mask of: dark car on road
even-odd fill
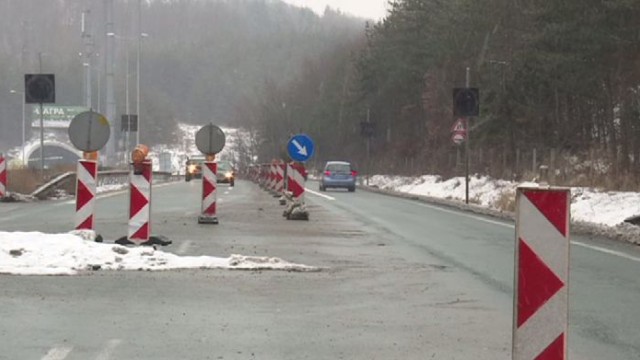
[[[236,173],[235,169],[230,162],[226,161],[219,161],[217,171],[217,183],[227,183],[231,186],[234,186]]]
[[[328,161],[323,170],[319,185],[319,190],[324,191],[328,188],[344,188],[351,192],[355,192],[356,186],[357,172],[349,162],[343,161]]]
[[[201,155],[195,155],[189,157],[186,163],[185,176],[185,181],[189,181],[195,178],[202,178],[202,166],[205,160],[205,157]]]
[[[193,179],[198,179],[202,178],[202,167],[206,158],[203,156],[196,155],[189,157],[186,163],[185,181],[189,181]],[[217,166],[216,183],[227,183],[234,187],[236,172],[230,162],[226,161],[218,161]]]

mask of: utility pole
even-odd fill
[[[138,26],[136,34],[137,38],[137,49],[136,72],[136,108],[137,122],[136,140],[136,144],[140,144],[141,119],[140,106],[140,69],[141,47],[141,40],[143,35],[142,28],[142,23],[141,6],[142,0],[138,0],[138,6],[137,10],[138,16]]]
[[[44,173],[45,168],[44,147],[44,133],[43,108],[43,104],[41,101],[39,105],[40,111],[40,151],[41,169],[40,173],[43,183],[45,178]],[[38,52],[39,60],[39,73],[42,74],[42,52]]]
[[[90,109],[92,109],[92,97],[91,74],[91,57],[93,54],[93,49],[94,45],[91,33],[89,17],[90,13],[90,9],[82,12],[81,36],[84,41],[84,51],[83,55],[85,59],[83,63],[84,70],[85,74],[84,78],[85,80],[85,106]]]
[[[113,9],[114,5],[112,0],[104,0],[104,4],[106,12],[106,37],[105,57],[106,63],[106,116],[109,122],[110,122],[111,134],[116,134],[115,129],[115,118],[116,106],[114,92],[114,55],[113,53],[115,40],[115,36],[107,36],[107,34],[114,34]],[[107,164],[113,164],[115,157],[115,136],[110,136],[107,145]]]
[[[469,205],[469,185],[470,177],[469,179],[470,157],[470,146],[471,120],[470,116],[466,118],[466,130],[465,153],[465,203]],[[465,87],[469,89],[470,83],[470,69],[468,66],[466,69],[466,74]]]
[[[371,138],[372,134],[367,134],[366,139],[366,149],[367,155],[366,153],[367,169],[366,186],[369,186],[369,181],[371,174],[371,163],[370,158]],[[370,107],[367,107],[367,117],[366,122],[370,124]]]

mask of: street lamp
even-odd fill
[[[149,37],[149,34],[143,32],[139,33],[137,37],[120,36],[113,32],[108,32],[107,36],[120,40],[124,40],[128,43],[129,41],[138,40],[136,54],[136,114],[138,117],[138,131],[136,131],[136,144],[140,143],[140,69],[140,56],[141,42],[143,38]],[[126,73],[127,73],[125,81],[126,101],[126,108],[127,116],[129,113],[129,45],[125,50],[127,66]]]
[[[137,50],[136,73],[136,112],[138,124],[137,123],[136,140],[136,144],[140,143],[139,133],[140,135],[140,87],[140,40],[149,36],[147,33],[140,33],[137,38],[138,42]],[[115,39],[126,41],[125,52],[126,63],[125,86],[125,93],[126,99],[125,106],[126,110],[125,111],[128,116],[130,115],[129,88],[129,47],[128,45],[129,41],[136,40],[135,37],[120,36],[113,32],[108,32],[106,35]],[[126,132],[126,153],[128,153],[129,141],[130,143],[129,135],[129,131]],[[131,126],[129,122],[127,126]],[[126,119],[129,121],[129,118]]]
[[[11,95],[12,94],[16,94],[23,95],[22,98],[22,158],[23,166],[26,166],[25,151],[25,140],[26,142],[25,136],[26,138],[25,131],[25,104],[26,104],[24,96],[25,93],[20,91],[14,90],[10,90]]]

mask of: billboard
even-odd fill
[[[73,106],[43,105],[43,124],[45,128],[68,128],[71,121],[78,114],[89,110],[89,108],[81,106]],[[32,127],[36,128],[40,128],[40,106],[32,106],[31,115],[31,119]]]

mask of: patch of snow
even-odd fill
[[[37,232],[0,232],[0,273],[27,275],[73,275],[83,271],[100,270],[162,270],[195,268],[200,269],[276,270],[295,271],[318,271],[315,267],[288,262],[279,258],[270,257],[245,256],[236,254],[225,258],[208,256],[179,256],[149,247],[127,247],[119,245],[93,242],[96,233],[89,231],[75,231],[71,233],[55,234],[48,234]]]
[[[572,194],[571,209],[572,220],[610,227],[614,227],[623,223],[625,219],[640,214],[640,193],[626,192],[604,192],[598,189],[579,187],[574,187],[570,189]],[[438,176],[430,175],[411,177],[377,175],[370,178],[370,185],[383,189],[412,194],[459,201],[465,201],[465,177],[459,177],[443,180]],[[518,183],[509,181],[492,179],[485,176],[471,176],[469,187],[469,196],[473,203],[491,209],[498,210],[499,200],[505,194],[514,194],[517,186],[538,187],[537,183]]]

